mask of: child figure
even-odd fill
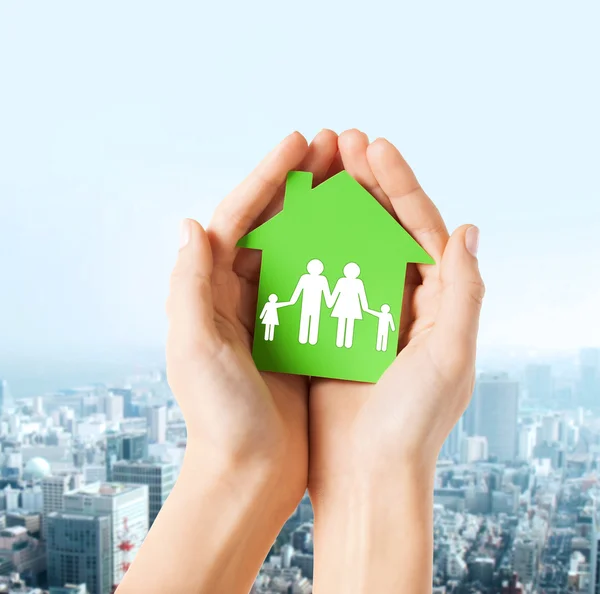
[[[277,303],[278,296],[275,294],[271,294],[260,315],[261,320],[263,325],[265,325],[265,333],[264,337],[265,341],[274,341],[274,330],[275,326],[279,325],[279,321],[277,309],[289,305],[289,303],[285,302]]]
[[[390,313],[390,306],[386,304],[383,304],[380,312],[372,310],[366,310],[371,314],[378,317],[378,324],[376,348],[377,351],[386,351],[388,344],[388,336],[390,328],[394,333],[395,327],[393,317]]]

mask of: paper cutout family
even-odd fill
[[[407,263],[434,264],[433,260],[385,208],[346,172],[342,171],[313,188],[311,173],[290,172],[287,177],[283,210],[242,238],[238,246],[262,251],[252,355],[259,370],[371,382],[376,382],[396,356]],[[369,303],[378,305],[379,310],[369,309]]]
[[[321,308],[323,299],[327,308],[332,309],[331,317],[337,318],[336,347],[352,348],[353,343],[355,320],[362,320],[362,312],[368,313],[378,318],[377,335],[375,346],[377,351],[387,351],[389,329],[395,331],[394,321],[388,304],[381,305],[381,311],[376,311],[369,308],[363,281],[359,277],[361,268],[355,263],[348,263],[343,270],[344,276],[337,281],[334,290],[330,293],[329,280],[323,275],[324,265],[320,260],[314,259],[307,263],[307,273],[301,276],[289,302],[278,302],[277,294],[271,294],[259,317],[265,327],[264,340],[273,342],[275,328],[279,323],[278,309],[296,304],[302,298],[298,339],[300,344],[316,345],[318,341]]]

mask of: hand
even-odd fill
[[[335,477],[351,472],[358,458],[373,468],[390,467],[398,464],[398,456],[434,463],[445,438],[468,404],[474,383],[476,341],[480,308],[484,291],[475,255],[477,229],[469,226],[460,227],[450,239],[438,210],[420,187],[413,173],[396,148],[382,138],[369,145],[366,135],[352,129],[339,136],[339,150],[345,169],[379,200],[401,223],[436,261],[436,265],[409,266],[399,333],[401,350],[396,360],[376,385],[324,379],[313,379],[310,393],[311,455],[310,484],[315,489],[326,485]]]
[[[193,220],[183,222],[181,250],[173,274],[167,308],[170,320],[167,350],[168,380],[187,420],[188,440],[184,461],[178,480],[150,530],[118,590],[119,594],[173,592],[248,592],[261,564],[280,529],[305,491],[307,480],[307,384],[305,378],[258,373],[249,353],[255,316],[260,255],[248,250],[237,253],[236,242],[255,224],[281,208],[281,188],[289,169],[304,168],[322,180],[338,151],[336,134],[323,130],[309,146],[298,132],[286,138],[218,208],[207,232]]]
[[[400,329],[400,353],[376,385],[325,379],[312,379],[309,398],[310,440],[309,490],[315,511],[315,546],[324,551],[346,546],[355,548],[334,560],[322,553],[315,564],[315,585],[320,591],[343,590],[343,584],[326,581],[354,563],[357,574],[348,576],[350,591],[376,591],[379,584],[386,584],[381,591],[430,591],[431,527],[429,521],[436,459],[442,444],[468,404],[474,386],[476,342],[480,309],[484,291],[476,257],[478,230],[470,226],[459,227],[450,238],[439,212],[420,186],[413,173],[395,147],[382,138],[370,144],[366,136],[355,129],[341,134],[338,143],[344,167],[389,211],[435,260],[436,265],[408,267]],[[364,532],[371,523],[376,526],[370,550]],[[413,547],[427,565],[417,563],[405,547]],[[393,559],[404,558],[408,564],[400,566]],[[410,521],[418,524],[408,537]],[[368,566],[367,555],[378,557]],[[377,579],[375,567],[384,568]],[[406,543],[398,539],[403,530]],[[366,583],[357,585],[357,575]],[[398,575],[390,575],[396,566]]]
[[[236,243],[243,235],[281,209],[284,183],[289,170],[302,169],[313,172],[316,182],[324,178],[337,153],[337,137],[332,131],[322,131],[308,147],[306,141],[298,132],[288,136],[258,167],[252,174],[219,205],[206,232],[197,222],[187,219],[182,225],[182,245],[171,279],[171,290],[167,305],[170,324],[167,345],[167,364],[168,380],[185,417],[188,433],[188,450],[193,450],[195,458],[202,461],[204,473],[213,471],[221,477],[225,468],[233,473],[250,468],[259,474],[277,477],[277,492],[281,509],[273,511],[285,520],[305,491],[307,480],[307,380],[303,377],[258,372],[250,355],[256,307],[260,254],[250,250],[237,250]]]

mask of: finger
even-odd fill
[[[448,233],[443,220],[438,210],[419,184],[413,172],[400,153],[391,143],[381,138],[373,142],[367,149],[367,160],[374,175],[382,189],[389,198],[396,214],[400,222],[415,239],[432,257],[438,264],[441,260],[448,238]],[[419,269],[423,276],[434,272],[434,267],[422,265]]]
[[[455,231],[449,241],[442,257],[440,269],[441,292],[440,303],[433,328],[428,338],[430,351],[440,369],[451,377],[465,372],[466,368],[474,365],[481,307],[485,289],[479,270],[477,255],[479,232],[477,227],[465,225]]]
[[[297,168],[299,171],[313,172],[313,187],[317,185],[323,181],[328,170],[332,163],[337,151],[337,141],[338,137],[336,133],[328,129],[324,129],[317,134],[310,144],[302,162]],[[260,224],[270,219],[282,209],[284,192],[280,191],[276,197],[270,202],[256,222]]]
[[[328,179],[333,176],[342,171],[344,167],[339,150],[334,157],[332,162],[325,176],[325,179]]]
[[[298,132],[294,132],[283,140],[236,189],[223,200],[215,212],[208,229],[215,262],[231,262],[235,256],[235,247],[238,240],[248,231],[255,220],[270,202],[285,181],[287,173],[297,167],[305,157],[308,147],[305,138]]]
[[[234,264],[234,271],[246,281],[242,286],[243,297],[238,315],[247,328],[251,329],[254,324],[254,309],[252,305],[256,299],[256,284],[259,274],[261,262],[261,253],[256,250],[241,250],[236,257]],[[313,186],[323,181],[337,153],[337,134],[330,130],[322,130],[313,140],[310,145],[306,156],[299,169],[305,171],[313,172]],[[259,223],[267,220],[282,209],[283,193],[271,202],[259,219]],[[248,294],[252,292],[252,298]]]
[[[338,136],[334,131],[327,129],[323,129],[318,133],[310,144],[307,154],[299,169],[304,171],[313,173],[313,187],[324,181],[329,170],[337,154],[337,148]]]
[[[185,219],[182,223],[181,246],[175,266],[171,275],[170,292],[167,302],[167,313],[169,320],[169,334],[167,344],[167,359],[187,357],[192,353],[196,353],[205,346],[209,346],[216,333],[213,314],[213,306],[211,282],[212,262],[211,247],[206,232],[195,220]]]
[[[370,193],[393,215],[393,208],[388,198],[385,194],[372,171],[367,158],[367,149],[369,145],[369,140],[366,134],[356,129],[352,129],[344,132],[339,137],[338,144],[340,155],[343,163],[344,169]]]

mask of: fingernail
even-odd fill
[[[184,248],[189,242],[191,229],[189,219],[182,219],[180,227],[180,249]]]
[[[466,232],[465,238],[465,242],[466,248],[472,256],[477,257],[479,246],[479,240],[480,232],[477,226],[471,226]]]

